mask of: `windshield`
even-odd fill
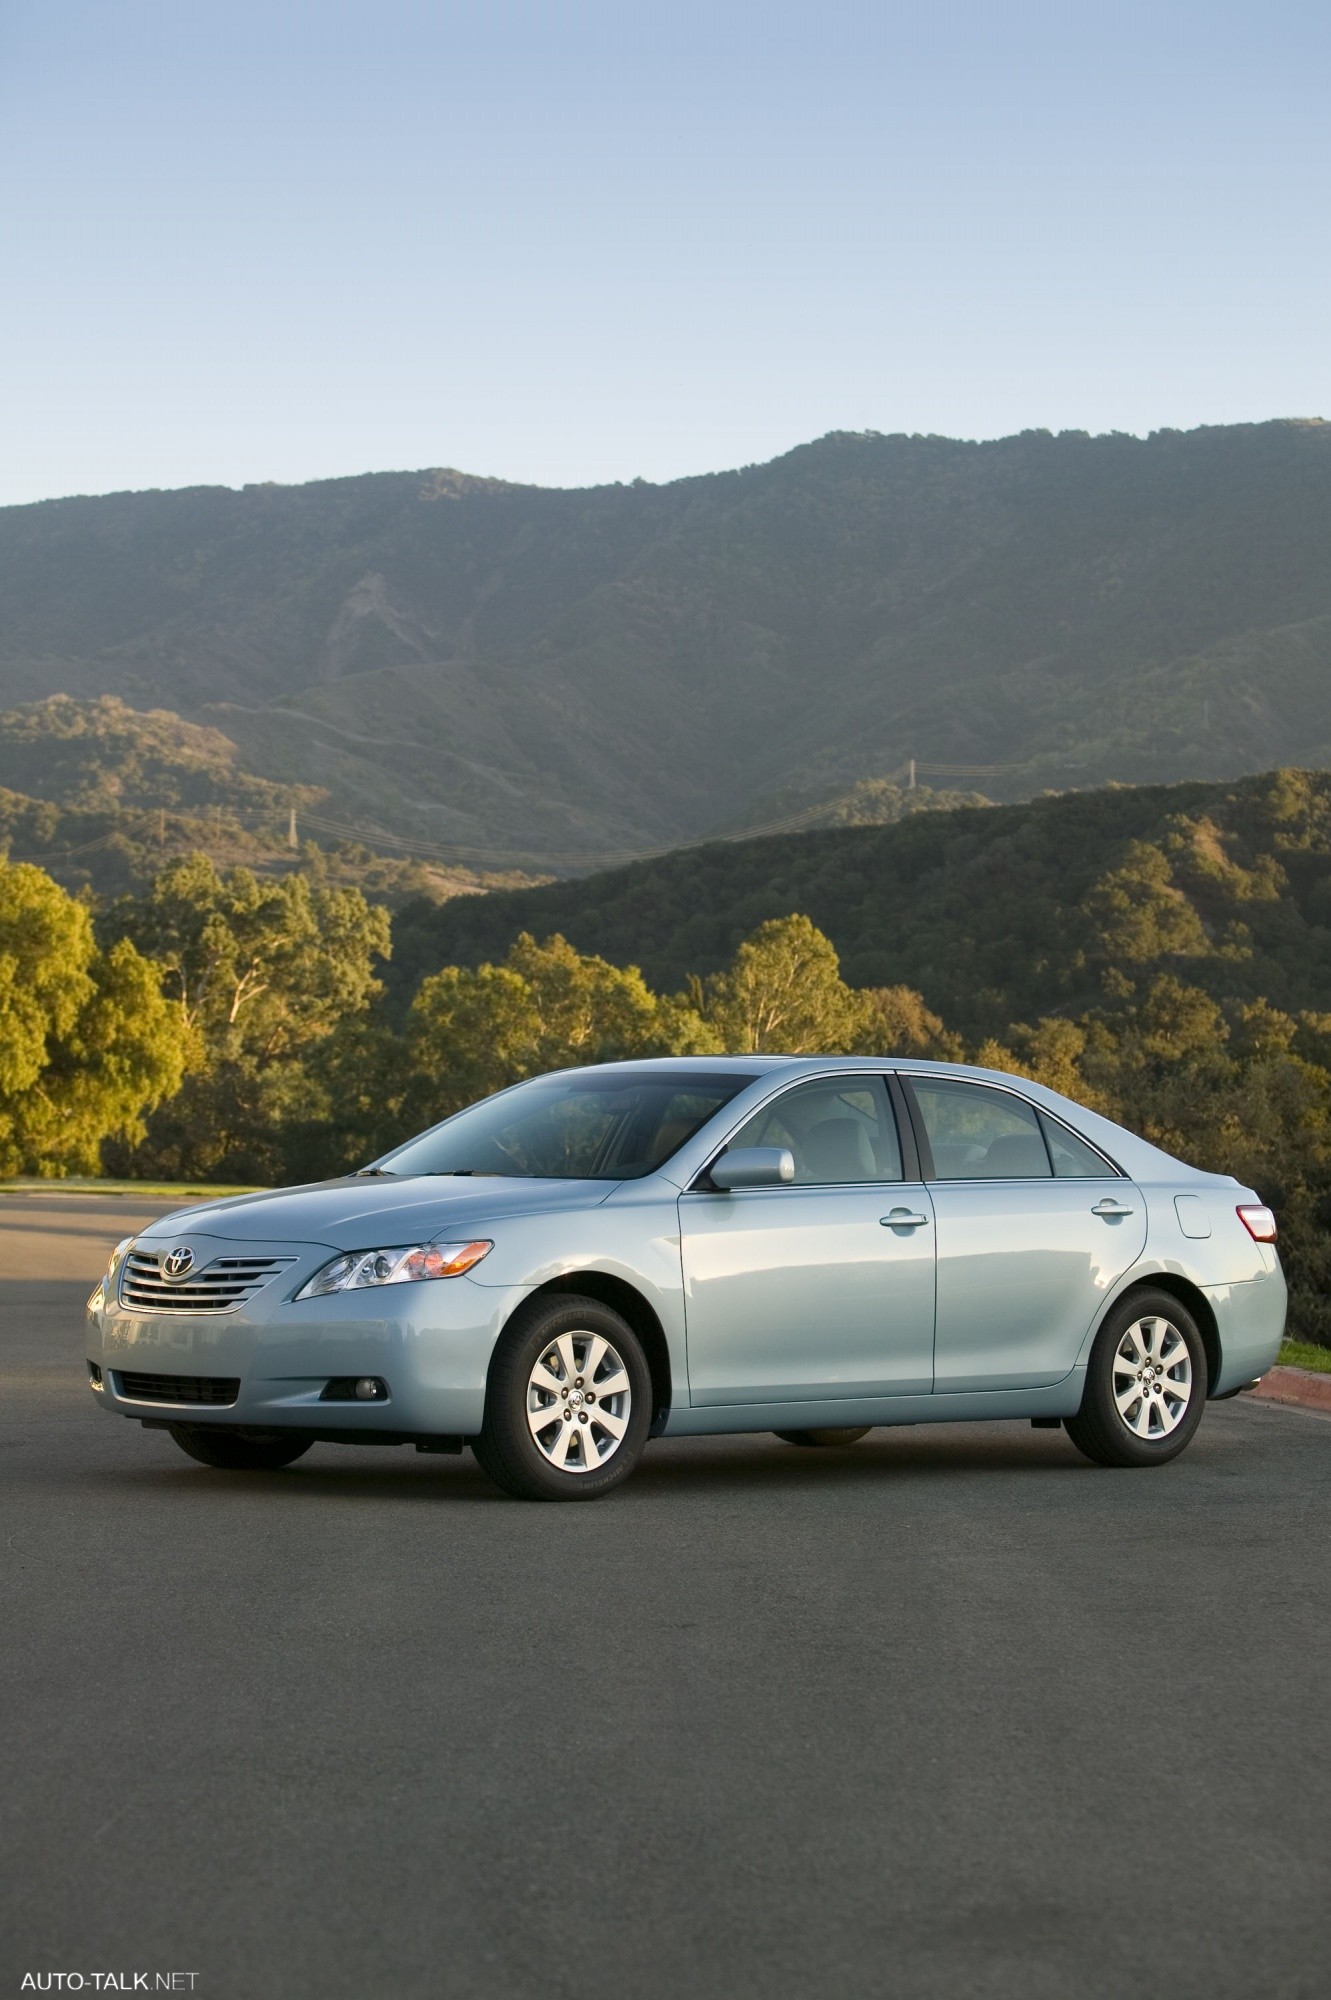
[[[470,1107],[380,1160],[377,1170],[399,1176],[446,1174],[534,1178],[618,1180],[645,1176],[660,1167],[755,1076],[741,1073],[689,1074],[626,1070],[619,1072],[570,1072],[534,1080]]]

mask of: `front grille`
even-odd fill
[[[118,1376],[120,1394],[128,1399],[180,1404],[227,1406],[236,1403],[240,1385],[239,1378],[223,1378],[120,1372]]]
[[[172,1281],[163,1274],[158,1255],[135,1249],[127,1255],[120,1274],[119,1297],[122,1306],[139,1311],[216,1314],[234,1311],[249,1300],[270,1278],[296,1260],[292,1257],[220,1257],[203,1267],[191,1271],[185,1279]]]

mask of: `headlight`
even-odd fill
[[[490,1240],[448,1244],[433,1244],[375,1249],[341,1255],[322,1267],[295,1295],[298,1300],[361,1288],[459,1276],[474,1267],[494,1247]]]
[[[107,1269],[88,1301],[88,1310],[98,1310],[110,1299],[114,1298],[116,1276],[125,1256],[135,1239],[130,1236],[121,1240],[112,1251]]]

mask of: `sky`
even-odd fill
[[[1325,110],[1331,7],[1278,0],[1102,1],[912,0],[226,0],[0,0],[0,503],[124,489],[316,478],[432,465],[556,487],[674,477],[764,460],[834,429],[994,437],[1030,428],[1132,431],[1331,413],[1331,142]]]

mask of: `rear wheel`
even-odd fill
[[[519,1309],[497,1344],[489,1375],[484,1426],[472,1446],[478,1461],[493,1480],[516,1498],[581,1500],[600,1497],[629,1476],[641,1454],[650,1427],[653,1401],[650,1370],[637,1336],[618,1313],[594,1300],[547,1294]]]
[[[1201,1334],[1192,1316],[1170,1293],[1142,1290],[1121,1302],[1109,1315],[1092,1349],[1081,1408],[1064,1426],[1076,1447],[1095,1463],[1115,1467],[1146,1467],[1167,1462],[1184,1450],[1200,1423],[1206,1398],[1207,1364]]]
[[[866,1435],[871,1427],[821,1428],[803,1430],[777,1431],[773,1434],[779,1439],[793,1445],[803,1447],[825,1447],[848,1446],[857,1442]]]
[[[313,1440],[289,1432],[250,1428],[231,1428],[178,1424],[169,1427],[171,1437],[184,1452],[198,1462],[216,1469],[255,1470],[276,1470],[292,1463],[309,1450]]]

